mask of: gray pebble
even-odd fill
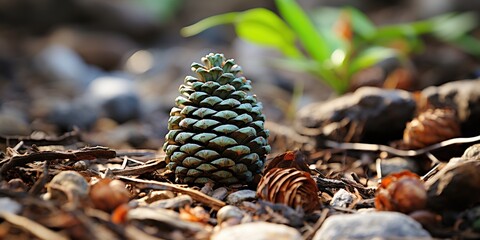
[[[22,206],[16,201],[6,197],[1,197],[0,200],[0,212],[5,212],[9,213],[16,214],[20,213]]]
[[[345,129],[356,126],[354,124],[360,124],[362,131],[356,131],[352,140],[361,141],[367,141],[372,138],[380,142],[380,139],[394,139],[401,138],[406,123],[411,120],[414,114],[416,105],[411,93],[401,90],[390,90],[371,87],[362,87],[353,93],[344,95],[329,101],[307,105],[302,108],[298,111],[296,120],[299,127],[296,132],[303,134],[311,135],[311,131],[319,133],[319,136],[325,137],[330,140],[339,141],[344,141],[347,136],[352,134]]]
[[[228,204],[235,205],[241,203],[241,202],[251,200],[256,198],[256,192],[252,190],[240,190],[235,192],[234,192],[227,196],[227,200],[226,200]]]
[[[330,240],[335,239],[372,239],[376,238],[383,239],[431,239],[430,234],[417,222],[406,215],[396,212],[367,212],[369,213],[355,214],[345,214],[332,216],[326,219],[322,227],[318,230],[312,240],[319,240],[326,239]]]
[[[84,62],[80,55],[70,48],[60,44],[52,44],[41,51],[34,59],[35,66],[50,79],[53,79],[57,87],[68,91],[71,90],[75,92],[80,92],[85,89],[92,80],[102,74],[102,71]]]
[[[231,218],[236,218],[241,220],[242,219],[244,215],[242,211],[240,208],[230,205],[229,205],[222,207],[217,213],[217,218],[218,224],[220,224],[225,221]]]
[[[228,190],[224,187],[220,187],[218,188],[213,191],[211,196],[214,198],[221,200],[225,199],[226,195],[227,197]]]
[[[67,200],[69,201],[76,202],[81,199],[86,198],[89,192],[89,184],[82,175],[75,171],[63,171],[53,177],[53,178],[48,185],[47,189],[48,193],[47,197],[51,199],[55,199],[63,202]]]
[[[156,201],[150,204],[150,207],[158,208],[171,209],[175,209],[180,208],[193,203],[193,199],[188,195],[181,195],[179,196],[174,198]]]
[[[399,172],[406,170],[408,170],[412,172],[418,172],[419,168],[417,164],[411,159],[404,158],[398,157],[394,157],[396,158],[385,159],[381,161],[381,168],[382,176],[386,176],[392,173]]]
[[[123,123],[140,117],[142,110],[140,99],[136,90],[134,82],[126,78],[114,76],[104,76],[96,79],[90,84],[83,98],[83,100],[91,104],[101,106],[107,117],[111,118],[119,123]]]
[[[83,129],[88,129],[92,127],[99,117],[98,113],[99,111],[97,107],[93,105],[85,103],[81,101],[75,101],[71,102],[56,102],[51,111],[48,115],[48,121],[53,124],[57,126],[63,131],[70,131],[74,126]]]

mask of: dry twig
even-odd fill
[[[121,176],[119,178],[130,183],[134,183],[136,187],[146,189],[167,190],[184,194],[191,196],[193,200],[200,202],[210,207],[215,210],[219,210],[219,209],[227,204],[224,202],[209,196],[199,191],[187,188],[176,186],[178,185],[149,180],[144,180],[132,178]]]
[[[0,142],[5,143],[7,147],[15,145],[23,141],[24,144],[29,146],[34,145],[40,146],[55,145],[68,145],[76,143],[81,140],[80,135],[78,130],[74,130],[57,137],[34,138],[27,136],[10,136],[0,135]]]
[[[6,212],[0,212],[0,218],[3,218],[7,222],[19,227],[37,237],[40,239],[51,240],[49,239],[63,240],[67,240],[68,238],[53,231],[25,217]]]
[[[113,169],[111,170],[114,175],[131,175],[129,176],[136,175],[140,175],[145,173],[152,172],[158,169],[163,168],[166,166],[166,162],[162,159],[153,162],[142,165],[131,167],[124,169]]]
[[[346,178],[336,179],[332,179],[320,177],[316,177],[315,180],[316,178],[317,185],[320,190],[324,190],[330,188],[346,188],[357,189],[363,198],[373,198],[375,194],[375,189],[371,188],[364,187],[363,185],[351,180]]]
[[[376,144],[356,143],[342,143],[329,140],[324,141],[325,146],[327,147],[346,150],[369,151],[382,151],[390,153],[390,154],[402,157],[410,157],[422,155],[434,150],[456,144],[471,143],[480,141],[480,135],[474,137],[460,138],[454,138],[416,150],[402,150],[394,148],[389,146]]]
[[[49,151],[35,152],[27,154],[21,155],[15,155],[11,157],[1,166],[0,171],[0,180],[4,176],[7,171],[15,167],[22,166],[37,161],[49,161],[61,159],[68,159],[73,161],[84,160],[92,160],[102,158],[107,159],[114,158],[116,155],[115,151],[105,147],[96,146],[98,147],[88,147],[77,150],[71,151]]]
[[[312,229],[303,234],[303,238],[308,240],[312,239],[314,235],[321,226],[328,216],[329,210],[328,208],[324,208],[321,213],[320,217],[315,224]]]

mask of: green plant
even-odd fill
[[[241,38],[256,44],[276,48],[285,55],[286,59],[278,59],[274,63],[282,67],[311,73],[323,81],[339,94],[345,93],[353,75],[362,70],[389,58],[397,58],[402,61],[407,59],[410,53],[421,50],[422,46],[421,35],[432,34],[443,40],[453,43],[463,49],[480,55],[477,45],[480,41],[466,34],[476,26],[476,17],[470,13],[455,14],[451,13],[425,20],[403,24],[399,24],[377,27],[360,11],[351,7],[345,7],[340,9],[324,8],[311,13],[311,17],[293,0],[276,0],[277,5],[280,16],[270,10],[262,8],[251,9],[243,12],[233,12],[209,17],[181,30],[182,36],[193,36],[209,28],[223,24],[234,24],[237,35]]]

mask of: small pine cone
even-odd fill
[[[166,153],[167,167],[175,172],[176,180],[181,183],[196,184],[204,184],[208,182],[214,182],[224,184],[247,183],[253,181],[254,175],[261,172],[266,156],[271,151],[267,141],[269,131],[264,129],[265,118],[262,112],[262,107],[255,97],[249,94],[251,87],[250,81],[240,75],[241,69],[232,59],[226,60],[222,54],[210,54],[202,58],[203,64],[197,63],[192,63],[192,71],[196,73],[197,77],[187,76],[179,89],[181,95],[176,100],[176,107],[172,108],[168,124],[169,129],[163,149]]]
[[[422,148],[446,140],[460,136],[460,126],[455,111],[448,109],[428,109],[408,123],[404,132],[403,139],[404,143],[409,147],[414,149],[417,148]]]
[[[311,212],[317,209],[321,206],[318,196],[318,188],[315,182],[309,173],[292,168],[282,169],[284,168],[273,168],[261,179],[257,189],[257,195],[260,199],[276,203],[281,203],[289,206],[293,208],[302,207],[305,212]]]

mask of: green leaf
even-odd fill
[[[480,57],[480,47],[479,49],[480,44],[480,40],[474,37],[469,35],[465,35],[451,41],[450,42],[464,51],[474,56],[479,57]]]
[[[465,35],[470,31],[474,29],[477,25],[478,20],[476,15],[470,11],[466,13],[458,14],[448,14],[436,17],[432,19],[433,25],[434,34],[439,38],[447,41],[455,39]]]
[[[392,39],[396,38],[415,37],[419,36],[419,35],[428,33],[432,32],[434,27],[433,22],[428,20],[424,20],[406,24],[400,24],[390,25],[378,28],[376,33],[373,38]]]
[[[274,13],[269,10],[261,8],[255,8],[241,13],[235,20],[236,31],[239,37],[256,44],[275,47],[282,51],[286,55],[290,57],[298,57],[302,55],[295,46],[295,40],[296,38],[294,32]]]
[[[379,47],[370,47],[361,52],[358,56],[353,59],[351,64],[349,67],[349,76],[351,76],[357,72],[364,69],[372,66],[378,63],[383,60],[394,57],[398,57],[400,56],[397,51],[391,48]]]
[[[180,34],[185,37],[188,37],[196,35],[212,27],[224,24],[227,24],[234,23],[237,18],[241,13],[237,12],[231,12],[233,13],[228,13],[212,16],[204,19],[196,23],[189,26],[185,27],[180,30]]]
[[[293,30],[298,36],[300,41],[305,48],[305,49],[312,57],[312,58],[321,63],[328,59],[332,51],[331,47],[328,44],[323,37],[317,31],[314,25],[307,15],[295,1],[296,0],[276,0],[277,6],[281,15],[290,26]]]
[[[317,31],[323,38],[326,43],[330,48],[330,49],[333,54],[334,49],[341,49],[347,51],[349,44],[343,39],[335,32],[334,28],[341,14],[340,15],[341,10],[339,8],[327,7],[322,7],[311,12],[312,20],[316,27]]]
[[[336,92],[340,94],[344,92],[348,86],[348,81],[340,79],[334,73],[333,69],[327,67],[328,64],[321,64],[316,61],[307,59],[273,59],[269,63],[274,67],[281,69],[283,69],[300,72],[306,72],[311,74],[317,76],[319,81],[322,81],[329,86]]]
[[[276,59],[271,59],[271,61],[269,61],[269,64],[276,68],[289,70],[293,71],[304,72],[315,73],[319,67],[319,65],[316,61],[312,60],[304,59],[286,59],[274,58]]]
[[[359,34],[362,38],[369,39],[374,36],[376,32],[376,28],[374,25],[367,16],[357,9],[352,7],[346,7],[345,10],[346,11],[350,14],[352,26],[355,33]]]
[[[227,24],[234,24],[237,35],[244,40],[257,44],[276,48],[288,57],[297,58],[303,57],[302,53],[296,48],[295,43],[296,37],[294,32],[290,29],[286,23],[270,10],[262,8],[256,8],[242,12],[235,12],[218,15],[206,18],[194,24],[181,29],[181,34],[186,37],[195,35],[207,29],[218,25]]]

